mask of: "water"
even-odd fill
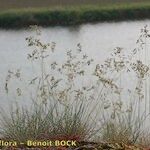
[[[96,63],[101,63],[105,58],[109,56],[112,51],[115,47],[124,47],[125,51],[129,52],[136,47],[136,41],[140,34],[140,29],[146,25],[150,25],[150,20],[145,20],[143,21],[120,22],[116,23],[106,23],[90,24],[82,25],[78,27],[62,27],[42,28],[42,38],[44,41],[51,42],[53,41],[56,42],[56,58],[59,60],[63,59],[63,55],[62,55],[64,51],[72,49],[76,49],[76,44],[81,43],[83,51],[89,56],[95,59]],[[6,96],[4,96],[4,83],[7,72],[10,68],[12,70],[16,68],[23,69],[25,76],[30,77],[34,71],[30,64],[26,58],[27,54],[29,51],[25,38],[32,34],[29,30],[0,30],[0,88],[0,105],[5,108],[9,104],[16,98],[14,97],[9,98]],[[24,102],[25,104],[28,100]]]

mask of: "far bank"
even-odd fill
[[[97,5],[86,5],[77,7],[77,6],[64,7],[44,8],[38,8],[18,9],[3,11],[0,12],[0,28],[22,28],[30,26],[28,25],[32,25],[47,26],[45,27],[52,26],[66,26],[79,25],[85,23],[92,23],[99,22],[112,21],[133,20],[139,20],[146,19],[150,18],[150,3],[138,3],[134,4],[135,3],[128,5],[115,5],[104,7]]]

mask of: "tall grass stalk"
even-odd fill
[[[28,139],[65,139],[88,140],[86,141],[99,139],[99,141],[114,142],[122,142],[127,144],[132,143],[138,143],[144,133],[144,122],[147,121],[148,113],[140,107],[143,102],[145,102],[145,95],[143,89],[144,82],[149,76],[149,66],[139,59],[135,59],[135,56],[142,52],[144,44],[143,43],[143,35],[141,35],[137,42],[138,48],[134,49],[130,54],[124,54],[123,48],[118,47],[114,49],[111,55],[105,60],[103,64],[98,64],[94,67],[93,72],[89,75],[88,69],[92,64],[94,60],[90,58],[82,51],[82,47],[80,43],[77,44],[77,49],[74,51],[71,50],[67,51],[64,62],[60,64],[56,61],[51,60],[55,51],[56,44],[55,42],[49,43],[42,42],[41,37],[41,32],[37,26],[32,26],[36,32],[36,36],[29,36],[26,40],[28,45],[31,49],[31,51],[28,55],[28,60],[39,66],[39,73],[36,77],[32,77],[28,85],[28,88],[32,87],[35,91],[35,92],[31,98],[33,101],[33,105],[30,109],[26,107],[16,107],[16,111],[12,110],[9,115],[4,114],[3,110],[1,114],[1,134],[3,139],[11,139],[19,141],[25,141]],[[20,73],[9,71],[6,79],[5,88],[7,94],[9,94],[10,88],[9,84],[13,77],[20,78]],[[122,82],[127,79],[131,75],[133,75],[135,80],[135,87],[128,87],[126,88],[122,86]],[[84,78],[90,77],[93,82],[89,84],[82,82]],[[18,97],[22,96],[22,89],[17,88]],[[146,37],[150,37],[146,30],[143,31]],[[124,101],[125,97],[128,101]],[[122,96],[127,94],[127,97]]]

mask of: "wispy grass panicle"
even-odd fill
[[[80,43],[77,44],[76,50],[69,50],[64,54],[65,58],[61,63],[54,58],[53,55],[55,53],[57,45],[55,42],[47,43],[42,41],[41,35],[42,33],[37,26],[31,26],[36,32],[35,36],[30,36],[26,39],[30,52],[27,57],[29,61],[39,67],[38,74],[27,80],[28,81],[27,88],[33,87],[34,94],[30,98],[34,105],[30,108],[24,107],[17,107],[11,111],[9,115],[1,113],[1,132],[2,138],[11,139],[19,141],[25,141],[28,139],[44,139],[74,139],[80,141],[86,140],[89,141],[98,139],[99,141],[127,143],[128,144],[142,142],[141,137],[144,133],[145,123],[149,114],[146,110],[148,108],[141,108],[142,104],[147,104],[145,100],[144,83],[149,76],[149,65],[145,63],[136,56],[143,51],[143,38],[149,38],[147,27],[144,27],[142,34],[138,40],[138,47],[128,54],[127,55],[122,47],[116,47],[114,50],[103,63],[92,66],[94,61],[85,54]],[[12,90],[9,86],[11,79],[19,79],[20,82],[21,74],[19,69],[17,72],[13,71],[9,71],[6,79],[5,88],[7,94]],[[20,97],[23,95],[21,87],[16,87],[18,95]],[[132,76],[135,82],[132,84],[130,78]],[[84,79],[88,80],[84,83]],[[90,84],[88,81],[90,77]],[[93,69],[89,69],[90,66]]]

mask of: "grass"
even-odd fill
[[[104,126],[102,130],[102,137],[103,141],[106,141],[112,143],[121,143],[132,144],[139,143],[140,141],[139,139],[145,134],[146,136],[145,130],[142,129],[143,124],[144,122],[147,118],[144,116],[138,117],[134,114],[131,113],[133,112],[127,112],[129,113],[119,114],[118,115],[114,120],[110,120],[104,121]]]
[[[84,3],[80,5],[73,5],[73,4],[68,6],[60,5],[53,5],[49,7],[49,5],[39,8],[35,6],[27,8],[22,7],[22,9],[19,9],[15,7],[11,7],[11,9],[3,9],[0,13],[0,27],[3,28],[16,28],[27,27],[34,24],[41,26],[54,26],[59,25],[63,26],[74,25],[79,25],[79,24],[91,22],[92,23],[96,22],[111,21],[130,20],[141,19],[150,18],[150,4],[148,1],[140,2],[125,2],[125,1],[121,3],[118,2],[116,6],[116,3],[108,2],[101,5],[102,1],[96,4],[92,3]]]
[[[33,107],[29,108],[25,107],[20,107],[18,106],[11,110],[9,114],[2,110],[0,116],[1,120],[0,129],[0,134],[2,139],[13,140],[19,142],[25,142],[30,139],[35,140],[72,140],[83,141],[92,138],[95,134],[97,127],[95,127],[96,121],[93,113],[93,109],[90,108],[90,102],[86,103],[86,96],[82,96],[82,90],[81,92],[74,87],[73,81],[71,81],[70,74],[78,75],[82,68],[81,66],[86,66],[87,64],[84,65],[80,63],[77,63],[76,57],[72,57],[72,54],[68,52],[67,54],[68,58],[64,64],[65,65],[60,64],[61,68],[57,70],[59,75],[61,75],[60,71],[65,72],[61,78],[66,78],[67,81],[52,75],[56,70],[57,64],[55,67],[55,63],[51,62],[50,66],[49,71],[45,69],[46,65],[45,63],[49,57],[44,57],[54,53],[55,43],[47,43],[41,42],[40,37],[40,31],[36,28],[37,33],[36,38],[33,36],[26,37],[27,45],[33,49],[28,55],[29,61],[35,61],[40,67],[40,75],[33,79],[31,76],[30,81],[27,85],[28,88],[34,86],[35,96],[29,98],[34,101]],[[9,83],[10,79],[20,78],[20,74],[18,71],[16,72],[9,71],[6,81],[5,88],[8,95],[9,91]],[[82,60],[86,63],[87,60]],[[19,94],[19,97],[24,96]],[[80,53],[78,51],[76,55]],[[71,63],[68,65],[69,61]],[[32,29],[35,27],[31,27]],[[40,61],[36,61],[37,59]],[[71,67],[75,67],[74,69]],[[25,84],[22,85],[25,86]]]
[[[1,135],[2,139],[7,140],[13,140],[19,143],[20,142],[26,143],[28,139],[33,140],[70,140],[83,141],[90,137],[93,132],[91,131],[95,129],[94,128],[93,124],[90,125],[90,118],[91,114],[86,110],[86,106],[81,103],[77,105],[67,107],[63,107],[59,104],[50,105],[45,109],[45,105],[38,105],[34,103],[34,104],[30,109],[26,107],[20,108],[21,107],[17,107],[16,111],[14,108],[10,113],[11,114],[6,113],[5,111],[1,112]],[[62,108],[61,112],[60,108]]]
[[[66,56],[68,57],[61,63],[50,61],[55,51],[55,42],[49,43],[42,42],[40,29],[36,26],[31,26],[32,30],[35,30],[37,34],[33,36],[26,37],[27,45],[32,49],[28,55],[28,60],[35,63],[35,65],[40,67],[40,71],[37,77],[30,77],[28,85],[27,86],[30,92],[31,85],[34,90],[33,95],[28,97],[34,101],[32,108],[22,107],[16,107],[16,110],[10,111],[10,114],[2,110],[0,116],[1,121],[0,128],[1,138],[4,139],[20,142],[25,142],[30,139],[35,140],[47,140],[51,139],[64,140],[72,139],[81,142],[98,141],[98,143],[104,142],[109,143],[138,144],[145,146],[149,145],[149,140],[145,139],[149,136],[148,129],[145,128],[144,123],[149,115],[146,108],[142,111],[141,108],[141,100],[145,101],[143,93],[144,88],[142,86],[149,77],[149,67],[140,60],[135,60],[136,56],[143,50],[147,43],[144,43],[143,40],[149,41],[150,35],[146,25],[141,31],[140,37],[137,42],[138,47],[128,54],[124,54],[123,49],[118,47],[112,52],[110,57],[109,57],[101,64],[95,65],[89,78],[93,79],[89,86],[83,83],[83,77],[87,77],[88,68],[94,60],[91,59],[82,52],[81,45],[77,43],[77,47],[76,51],[67,51]],[[130,72],[134,73],[133,76],[136,82],[135,87],[127,88],[117,84],[120,78],[116,79],[116,75],[120,77],[125,74],[131,76]],[[11,80],[18,79],[22,76],[19,71],[15,72],[9,70],[6,78],[5,89],[7,94],[11,93],[10,84],[14,85],[15,89],[18,89],[17,84],[10,82]],[[125,102],[122,96],[126,90],[129,91],[129,97]],[[24,98],[24,96],[17,90],[18,96]],[[50,66],[48,70],[46,68],[47,61]],[[82,86],[78,84],[82,82]],[[113,77],[115,74],[115,80]]]

